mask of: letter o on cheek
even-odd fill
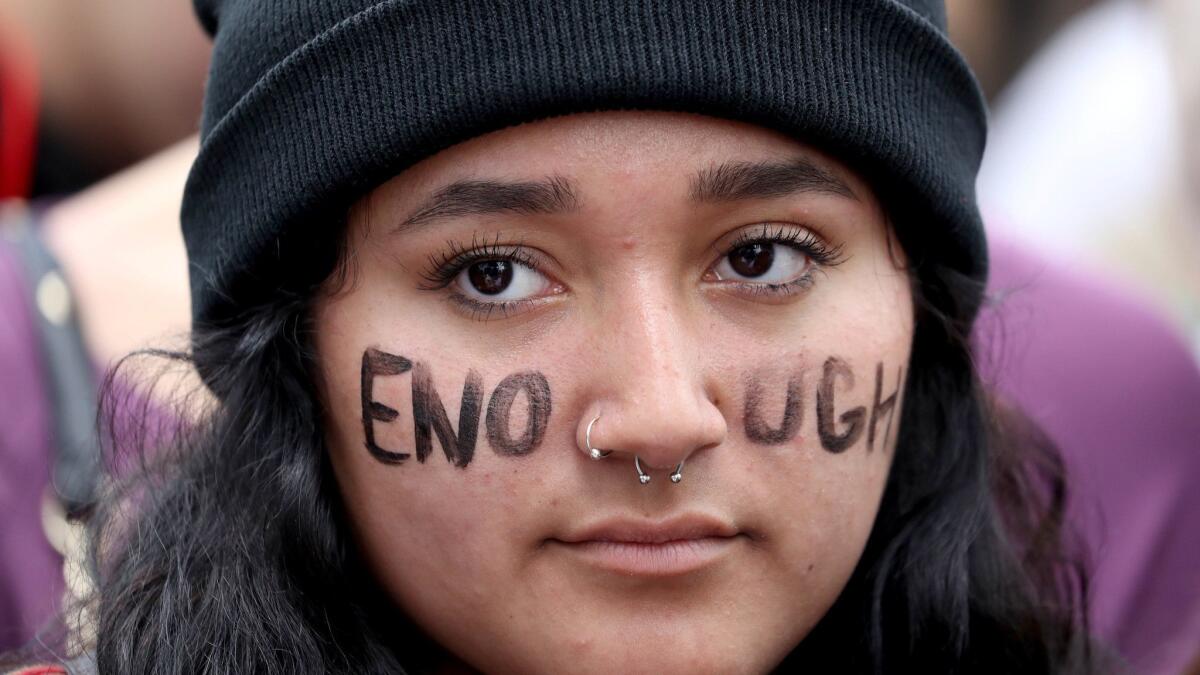
[[[489,443],[499,455],[520,456],[531,453],[543,439],[551,411],[551,394],[548,382],[540,372],[528,371],[509,375],[500,382],[490,397],[486,418],[486,426]],[[512,406],[516,396],[521,390],[527,394],[529,404],[524,433],[520,438],[513,439],[510,434],[510,419]]]

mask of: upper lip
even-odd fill
[[[600,542],[615,542],[645,544],[655,544],[718,537],[732,537],[739,534],[739,530],[731,524],[714,517],[697,514],[689,514],[656,521],[626,517],[609,518],[580,528],[557,538],[560,542],[569,543]]]

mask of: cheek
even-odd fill
[[[810,592],[824,593],[830,605],[844,585],[858,562],[875,520],[890,467],[890,455],[878,452],[867,455],[864,450],[834,457],[818,447],[811,447],[803,451],[806,457],[791,462],[773,474],[771,492],[779,497],[778,506],[781,512],[795,516],[780,519],[779,539],[780,559],[798,562],[793,571],[807,576]]]
[[[421,474],[390,471],[335,452],[334,464],[337,477],[361,550],[376,579],[419,623],[426,624],[445,614],[454,615],[475,605],[505,578],[514,578],[519,571],[512,568],[512,561],[493,554],[524,534],[512,524],[511,513],[535,506],[518,501],[505,476],[475,467],[470,482],[453,473],[461,471],[448,464],[421,467]],[[427,598],[436,598],[440,607],[425,608]]]
[[[485,440],[479,439],[476,459],[465,468],[448,461],[435,438],[432,452],[422,464],[412,456],[401,465],[383,465],[364,446],[362,427],[351,422],[346,433],[335,432],[330,443],[331,460],[342,497],[360,550],[375,579],[389,596],[424,629],[437,636],[489,630],[480,607],[504,606],[506,582],[523,577],[520,559],[499,553],[515,549],[515,542],[531,542],[530,515],[553,507],[539,500],[544,480],[539,472],[526,470],[525,458],[499,460]],[[410,388],[389,383],[378,388],[375,396],[405,413],[392,424],[377,424],[375,440],[383,449],[415,451]],[[451,418],[456,420],[459,401],[448,396],[444,405],[455,408]],[[340,417],[353,417],[359,406],[355,404]]]
[[[795,367],[754,369],[745,375],[741,383],[741,434],[744,443],[723,467],[731,484],[747,485],[770,506],[764,517],[770,535],[764,545],[773,548],[776,577],[794,597],[805,597],[808,610],[797,619],[815,621],[833,604],[857,566],[876,518],[894,455],[906,375],[908,342],[903,335],[883,345],[874,341],[834,340],[818,334],[811,339],[833,355],[810,359],[798,354],[783,360]],[[796,611],[785,602],[779,612]]]
[[[479,622],[479,631],[489,630],[479,607],[503,607],[507,582],[524,576],[521,558],[503,553],[534,548],[544,514],[556,507],[546,488],[560,476],[541,469],[547,446],[563,444],[547,440],[550,398],[545,377],[528,370],[507,373],[479,372],[431,347],[403,350],[407,356],[367,347],[352,356],[363,335],[336,334],[318,345],[326,413],[326,433],[333,471],[360,551],[379,584],[415,620],[434,635],[455,635]],[[388,338],[387,345],[405,344],[403,335]]]

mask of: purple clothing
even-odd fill
[[[63,590],[62,559],[44,537],[41,522],[41,503],[49,480],[52,425],[38,337],[23,268],[12,247],[0,237],[0,534],[0,652],[24,644],[59,608],[59,598]]]
[[[984,378],[1036,420],[1058,444],[1064,456],[1071,493],[1069,516],[1084,538],[1094,563],[1091,590],[1093,632],[1116,648],[1141,673],[1180,673],[1200,649],[1200,367],[1183,343],[1162,320],[1131,299],[1093,279],[1055,269],[1011,245],[993,242],[990,294],[1001,298],[998,308],[986,310],[977,327]]]

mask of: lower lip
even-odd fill
[[[664,577],[681,575],[694,572],[716,563],[733,548],[738,537],[708,537],[656,543],[642,543],[611,541],[558,542],[574,555],[595,566],[607,571],[630,576]]]

